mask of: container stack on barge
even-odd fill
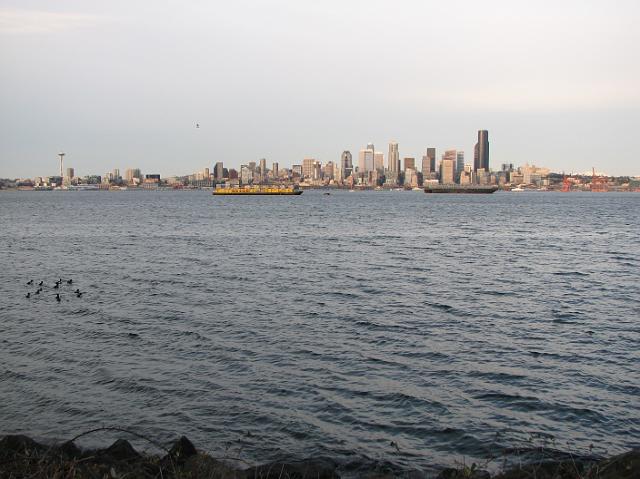
[[[447,185],[441,184],[443,185],[431,185],[424,188],[424,193],[445,193],[468,194],[492,194],[500,188],[494,185]]]
[[[287,186],[265,185],[254,185],[252,186],[237,186],[233,187],[229,186],[224,186],[218,187],[213,191],[213,195],[299,195],[303,192],[296,186]]]

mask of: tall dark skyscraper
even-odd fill
[[[436,149],[434,148],[427,148],[427,155],[425,155],[429,158],[430,164],[430,170],[432,173],[436,171]]]
[[[484,169],[487,173],[489,170],[489,149],[488,130],[478,130],[478,141],[475,146],[474,153],[474,171],[477,171],[479,169]]]

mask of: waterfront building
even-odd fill
[[[399,156],[398,143],[392,140],[389,144],[388,165],[388,171],[398,173],[400,169],[400,160]]]
[[[252,173],[256,174],[256,169],[257,165],[256,162],[249,162],[248,167]]]
[[[66,178],[68,178],[70,180],[74,178],[74,168],[70,167],[66,169]]]
[[[118,168],[114,168],[111,174],[111,177],[112,181],[119,181],[121,180],[120,171]]]
[[[239,174],[237,170],[233,168],[232,168],[228,170],[228,176],[227,174],[228,179],[233,180],[238,180],[239,178]]]
[[[474,153],[474,172],[482,168],[485,172],[489,172],[489,149],[488,130],[478,130],[478,141],[475,146]]]
[[[444,155],[441,162],[440,171],[440,182],[443,184],[454,184],[455,174],[455,160],[450,158],[446,158]]]
[[[415,170],[415,158],[411,157],[405,157],[404,160],[404,169],[405,173],[408,169],[412,169]]]
[[[142,177],[141,170],[137,168],[129,168],[125,170],[125,180],[127,184],[132,184],[136,182],[140,182],[142,181]]]
[[[278,178],[279,174],[279,163],[277,162],[273,162],[272,165],[272,169],[271,173],[273,178],[276,179]]]
[[[405,185],[413,188],[418,187],[418,176],[417,171],[413,168],[405,168]]]
[[[292,165],[292,178],[302,178],[303,176],[303,169],[302,165],[297,164],[293,164],[295,165]]]

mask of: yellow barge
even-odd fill
[[[251,186],[244,186],[232,187],[226,186],[218,187],[213,191],[213,195],[299,195],[303,192],[296,186],[287,186],[265,185],[255,185]]]

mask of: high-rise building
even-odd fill
[[[205,180],[209,180],[210,176],[210,169],[207,167],[205,167],[203,172],[203,176]]]
[[[367,172],[374,170],[374,150],[369,148],[360,150],[359,154],[358,167],[359,173]]]
[[[459,182],[459,178],[461,174],[464,170],[464,151],[457,151],[456,160],[456,168],[455,175]]]
[[[267,171],[266,164],[266,160],[267,159],[263,158],[259,160],[260,176],[261,181],[264,182],[266,179],[266,169]]]
[[[272,172],[271,172],[274,179],[279,177],[279,166],[278,162],[273,162],[272,165]]]
[[[74,178],[74,168],[69,167],[69,168],[66,169],[66,174],[65,178],[67,178],[70,180]]]
[[[434,148],[427,148],[427,157],[429,158],[430,162],[430,169],[432,173],[436,173],[436,149]]]
[[[253,178],[254,170],[252,170],[250,165],[241,165],[240,176],[240,180],[243,185],[248,185],[253,183]],[[254,166],[255,168],[255,164],[254,162]]]
[[[382,152],[375,152],[374,155],[374,169],[383,173],[384,171],[384,153]]]
[[[125,181],[130,184],[135,182],[133,181],[137,179],[140,183],[142,180],[142,175],[140,169],[136,168],[130,168],[126,170],[125,171]]]
[[[389,144],[388,165],[388,170],[392,172],[398,172],[400,168],[399,164],[400,164],[398,145],[398,143],[392,140]]]
[[[313,178],[313,174],[314,164],[316,160],[313,158],[305,158],[304,160],[303,158],[302,171],[302,177],[305,178]]]
[[[333,161],[328,161],[324,167],[323,175],[325,180],[330,180],[334,179],[335,166]]]
[[[415,170],[415,158],[411,157],[405,157],[404,160],[404,171],[411,169]]]
[[[223,163],[221,162],[217,162],[214,167],[214,176],[216,180],[220,180],[224,178],[224,170]]]
[[[341,179],[343,180],[351,176],[353,169],[352,156],[350,151],[343,151],[341,158],[341,165],[340,169],[341,175]]]
[[[430,179],[432,171],[433,171],[431,167],[431,160],[428,155],[423,155],[422,158],[422,166],[421,170],[423,177],[423,179]]]
[[[119,181],[121,178],[120,174],[120,170],[118,168],[114,168],[112,172],[112,177],[113,181]]]
[[[303,169],[302,165],[297,164],[299,165],[294,164],[293,166],[292,164],[292,177],[296,178],[295,177],[299,178],[303,176]]]
[[[440,182],[443,184],[454,184],[455,163],[455,159],[447,159],[446,160],[444,156],[441,162],[440,173]]]
[[[489,172],[489,149],[488,130],[478,130],[478,141],[475,146],[474,153],[474,172],[480,169],[484,169],[485,172]]]

